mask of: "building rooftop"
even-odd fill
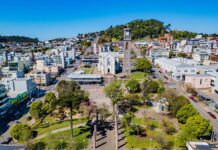
[[[93,74],[75,74],[73,73],[69,75],[68,76],[69,79],[76,78],[101,78],[102,76],[101,75]]]

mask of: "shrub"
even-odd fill
[[[130,135],[132,135],[143,136],[145,133],[145,131],[141,126],[137,125],[132,125],[129,127],[129,131]]]

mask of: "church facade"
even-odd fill
[[[121,68],[120,66],[119,59],[119,53],[117,52],[112,52],[108,51],[110,52],[103,52],[99,53],[99,57],[98,70],[99,71],[103,74],[101,75],[111,74],[115,75]]]

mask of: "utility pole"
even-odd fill
[[[114,115],[115,119],[115,141],[116,139],[115,144],[116,148],[115,149],[117,150],[118,148],[118,128],[117,124],[118,126],[117,115],[117,104],[115,104],[114,108],[115,106],[115,117]]]

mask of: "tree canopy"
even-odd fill
[[[181,146],[184,146],[187,141],[193,140],[200,139],[200,137],[209,137],[211,134],[212,130],[212,126],[210,124],[209,120],[204,119],[203,117],[199,115],[194,115],[196,116],[189,117],[186,123],[183,128],[181,133],[179,137],[179,141]]]
[[[40,119],[44,117],[48,114],[48,111],[50,111],[47,105],[43,105],[43,102],[42,101],[38,101],[33,103],[32,104],[30,108],[30,112],[31,116],[37,119]]]
[[[176,116],[179,122],[185,124],[188,118],[192,116],[197,115],[198,113],[194,107],[190,104],[187,104],[183,106],[177,111]]]
[[[167,28],[164,24],[163,22],[154,19],[146,20],[138,19],[140,20],[135,20],[130,22],[125,25],[118,25],[114,27],[112,26],[107,29],[108,30],[102,31],[100,32],[100,36],[99,43],[110,42],[112,42],[112,39],[121,40],[123,40],[123,30],[127,25],[130,29],[131,27],[132,34],[132,38],[133,40],[142,38],[147,37],[155,38],[160,37],[158,36],[167,32]]]
[[[21,42],[36,43],[40,41],[36,38],[33,38],[21,36],[0,36],[0,42],[6,42],[4,43],[10,42],[22,43]]]
[[[140,85],[138,81],[133,79],[132,79],[128,81],[127,80],[126,86],[127,90],[131,93],[135,93],[140,91]]]
[[[168,109],[171,115],[176,116],[178,110],[183,106],[187,104],[189,104],[189,100],[185,97],[183,96],[179,96],[174,99],[168,99]]]
[[[136,70],[145,72],[149,71],[152,67],[151,63],[148,59],[142,58],[138,58],[137,60],[136,58],[136,62],[135,66]]]
[[[17,140],[21,142],[24,142],[32,138],[33,138],[33,133],[30,127],[26,125],[20,123],[18,124],[17,124],[13,127],[12,128],[10,131],[10,133],[11,137],[12,137]]]
[[[114,105],[119,101],[123,99],[123,91],[121,87],[121,83],[117,81],[113,81],[112,83],[104,88],[104,91],[107,97],[108,97],[112,100],[112,104]]]

